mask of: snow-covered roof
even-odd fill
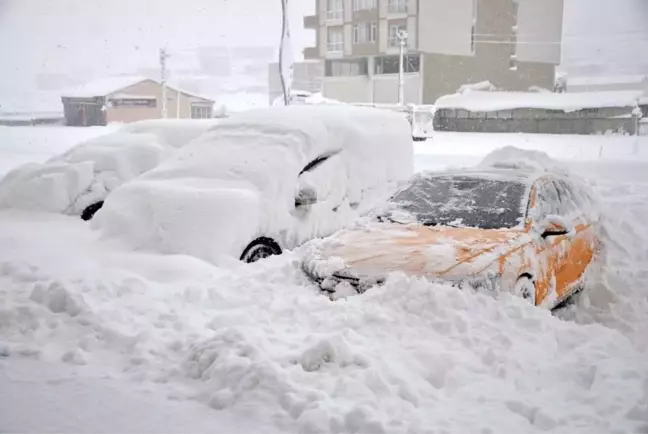
[[[73,98],[89,98],[106,96],[117,92],[123,89],[136,85],[145,81],[151,81],[160,84],[160,81],[144,76],[116,76],[112,77],[106,77],[69,89],[62,94],[62,97]],[[211,98],[191,92],[185,90],[176,86],[171,86],[167,84],[167,87],[173,91],[178,91],[186,95],[214,102]],[[120,94],[122,99],[125,96]]]
[[[585,76],[569,78],[567,80],[569,85],[580,86],[610,85],[619,84],[637,84],[648,81],[648,75],[628,75],[606,76]]]
[[[114,77],[106,77],[89,82],[83,85],[72,88],[62,94],[63,97],[79,98],[105,96],[150,79],[144,76],[116,76]]]
[[[475,112],[487,112],[503,110],[511,110],[521,108],[529,108],[555,110],[570,112],[590,108],[634,107],[643,95],[642,91],[622,91],[559,93],[504,92],[488,92],[475,91],[462,94],[456,94],[444,96],[438,99],[435,104],[436,108],[444,109],[462,109]]]

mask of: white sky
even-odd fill
[[[200,46],[229,46],[252,45],[278,46],[280,35],[280,0],[0,0],[0,78],[0,106],[4,94],[35,90],[37,73],[54,73],[83,78],[120,73],[131,73],[142,67],[154,67],[157,63],[157,49],[165,44],[174,49],[186,50]],[[564,67],[567,71],[605,73],[648,72],[648,0],[565,0]],[[313,43],[313,32],[301,29],[302,15],[313,12],[315,0],[291,0],[293,38],[296,52]]]

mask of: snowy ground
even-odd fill
[[[648,227],[648,141],[620,138],[440,134],[417,147],[418,169],[475,164],[490,150],[505,145],[543,149],[592,182],[608,215],[611,263],[603,284],[573,312],[565,312],[560,319],[514,298],[495,299],[396,275],[383,287],[345,301],[330,302],[305,281],[298,268],[299,251],[249,267],[218,268],[188,257],[131,252],[121,246],[101,240],[82,221],[68,217],[8,212],[0,214],[0,431],[89,432],[648,432],[648,287]],[[3,162],[15,154],[0,129],[0,150]],[[34,149],[40,158],[54,148]]]

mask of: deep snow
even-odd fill
[[[176,431],[405,432],[644,432],[648,430],[647,291],[648,232],[644,224],[648,211],[648,142],[635,156],[630,143],[629,160],[598,158],[598,149],[582,159],[580,138],[524,138],[554,157],[576,156],[565,164],[590,182],[603,201],[603,210],[612,218],[609,232],[611,260],[605,283],[581,302],[579,308],[556,317],[509,296],[498,300],[394,274],[385,285],[358,297],[332,302],[318,294],[299,271],[299,251],[248,267],[237,264],[221,269],[189,257],[135,253],[114,242],[104,242],[80,220],[64,216],[5,211],[0,213],[0,380],[0,398],[0,431]],[[417,146],[419,168],[474,164],[488,151],[488,141],[516,144],[512,136],[474,137],[472,148],[461,135],[444,134]],[[625,139],[606,138],[606,148],[625,149]]]

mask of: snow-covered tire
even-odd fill
[[[99,211],[102,207],[105,201],[100,201],[90,205],[84,209],[81,215],[81,217],[84,221],[88,221],[92,219],[98,210]]]
[[[273,255],[280,255],[282,252],[281,247],[273,239],[266,237],[260,237],[249,244],[245,249],[240,258],[240,260],[246,263],[253,263]]]
[[[536,306],[536,289],[535,285],[533,281],[530,277],[526,276],[521,276],[516,282],[514,286],[513,291],[514,295],[518,296],[528,301],[533,305]]]

